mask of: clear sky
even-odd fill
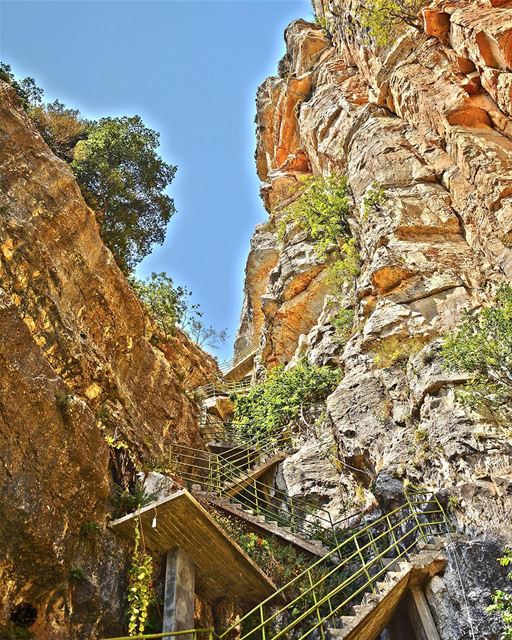
[[[178,211],[169,224],[166,242],[145,259],[138,271],[140,276],[155,271],[167,271],[175,280],[193,291],[193,300],[201,304],[207,322],[219,329],[227,328],[230,336],[224,349],[216,353],[222,359],[230,356],[242,301],[243,271],[253,227],[267,217],[259,198],[259,185],[254,164],[254,124],[256,87],[268,76],[276,73],[277,64],[284,51],[283,30],[295,18],[312,19],[310,0],[112,0],[106,1],[0,0],[0,59],[10,64],[17,76],[32,76],[44,90],[47,101],[57,98],[92,118],[110,115],[141,115],[145,123],[161,133],[161,154],[167,162],[178,165],[178,173],[168,193],[174,198]]]

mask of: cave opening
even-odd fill
[[[15,626],[23,628],[29,628],[34,624],[37,618],[37,609],[32,604],[23,602],[17,605],[12,609],[10,619]]]

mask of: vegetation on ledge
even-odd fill
[[[312,365],[303,360],[293,368],[286,370],[281,366],[275,368],[270,371],[266,380],[252,387],[246,395],[236,396],[234,421],[242,426],[245,432],[252,431],[260,433],[279,433],[291,422],[300,417],[306,409],[314,403],[325,399],[335,388],[339,381],[340,375],[339,370],[324,366],[320,367]]]
[[[512,414],[512,285],[504,284],[499,288],[493,305],[472,313],[466,313],[460,326],[445,339],[442,350],[446,367],[453,371],[462,371],[468,373],[468,381],[458,395],[461,401],[468,407],[501,424],[510,424]]]

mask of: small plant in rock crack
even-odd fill
[[[101,532],[101,526],[98,522],[92,521],[85,522],[81,525],[80,532],[80,537],[84,539],[91,539],[97,537]]]
[[[498,613],[501,617],[503,625],[503,632],[501,636],[501,640],[512,640],[512,593],[501,590],[496,590],[492,596],[492,604],[486,609],[490,613]],[[508,567],[512,565],[512,548],[507,547],[503,556],[497,559],[501,566]],[[512,580],[512,570],[507,575],[507,580]]]
[[[77,567],[74,567],[70,569],[68,576],[68,581],[74,584],[78,584],[82,583],[86,581],[86,576],[83,570]]]
[[[467,312],[458,328],[445,338],[442,349],[445,367],[452,371],[468,373],[468,381],[458,392],[457,397],[467,407],[477,412],[485,419],[505,429],[509,427],[512,415],[512,286],[508,283],[499,287],[493,304],[474,312]]]
[[[112,500],[114,508],[115,515],[120,516],[134,511],[148,505],[156,499],[157,495],[146,491],[142,482],[136,481],[131,489],[126,487],[122,487],[116,484],[114,486],[114,491]]]

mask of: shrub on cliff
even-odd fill
[[[148,277],[144,279],[131,278],[131,283],[141,301],[161,330],[166,338],[173,335],[177,325],[182,325],[189,308],[188,300],[192,293],[186,287],[176,286],[170,276],[163,272],[161,273],[153,273]],[[192,305],[192,311],[196,311],[197,305]]]
[[[411,26],[420,30],[421,18],[420,13],[421,9],[429,5],[431,0],[367,0],[362,8],[360,9],[359,16],[362,26],[367,28],[370,35],[378,45],[385,46],[393,42],[401,33],[405,26]]]
[[[280,365],[269,372],[266,380],[252,387],[246,395],[236,396],[234,419],[246,432],[263,433],[268,432],[276,434],[283,430],[289,423],[299,417],[303,411],[315,402],[325,399],[335,388],[339,380],[339,370],[326,367],[320,367],[311,365],[304,360],[287,371]]]
[[[28,108],[28,112],[45,141],[56,155],[68,162],[72,162],[74,148],[79,141],[86,138],[91,122],[82,118],[78,110],[69,108],[60,101],[56,100],[54,102],[43,105],[33,104]]]
[[[19,80],[17,80],[12,72],[11,66],[3,62],[0,62],[0,79],[10,84],[17,94],[23,107],[27,110],[31,105],[41,105],[44,92],[41,88],[37,86],[34,79],[29,77]]]
[[[296,200],[286,208],[279,229],[280,237],[284,236],[285,228],[288,223],[295,223],[308,232],[315,245],[315,250],[320,258],[325,258],[328,252],[338,245],[339,241],[351,236],[348,218],[350,207],[350,201],[347,177],[337,174],[331,174],[326,176],[310,176],[301,180],[300,189],[300,194]]]
[[[176,327],[180,326],[197,345],[217,348],[226,340],[227,334],[226,330],[218,331],[210,326],[205,325],[201,319],[203,315],[198,304],[192,304],[188,301],[192,293],[185,287],[175,285],[171,277],[163,273],[152,273],[149,277],[142,279],[130,278],[131,283],[139,298],[162,332],[165,338],[171,337],[175,332]]]
[[[129,272],[150,252],[153,244],[164,242],[166,226],[175,211],[173,200],[163,192],[174,178],[177,168],[166,163],[157,154],[159,134],[145,125],[139,116],[115,118],[103,118],[91,125],[87,138],[76,145],[71,165],[87,202],[97,213],[103,238],[123,270]]]
[[[442,350],[446,366],[451,370],[468,372],[469,380],[459,395],[460,399],[468,406],[499,422],[509,424],[512,417],[512,285],[504,284],[499,288],[494,304],[475,313],[467,313],[461,325],[445,339]]]
[[[492,596],[492,604],[486,609],[490,613],[499,613],[503,623],[503,629],[502,640],[512,640],[512,593],[501,590],[496,590]],[[497,558],[502,567],[512,567],[512,548],[506,547],[504,557]],[[512,571],[509,571],[506,578],[512,582]]]

